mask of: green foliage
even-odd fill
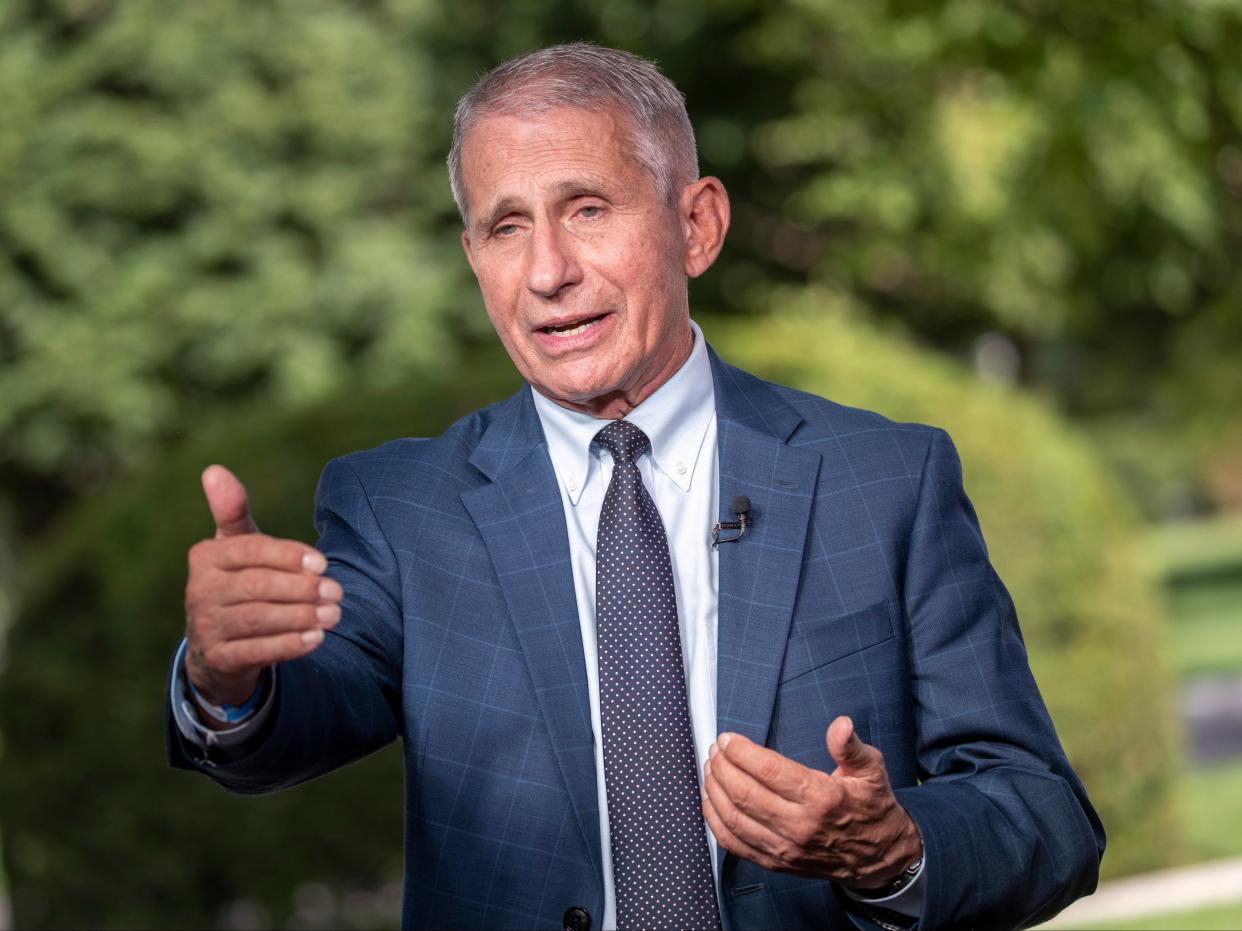
[[[281,927],[290,919],[293,891],[305,882],[323,882],[336,892],[377,888],[400,876],[403,822],[400,755],[392,749],[309,785],[259,798],[232,797],[203,778],[166,767],[162,735],[167,673],[181,629],[186,549],[212,529],[197,477],[204,466],[216,460],[234,467],[249,487],[259,525],[268,533],[313,541],[309,507],[320,468],[327,458],[397,436],[436,434],[461,413],[509,393],[517,383],[511,364],[498,352],[471,358],[452,382],[425,382],[376,395],[357,396],[293,417],[264,410],[218,420],[170,458],[71,512],[28,568],[22,609],[11,631],[0,692],[0,816],[14,911],[20,927],[204,927],[226,922],[226,912],[239,901],[251,902]],[[327,917],[326,925],[372,927],[380,917],[356,910]]]
[[[812,277],[863,298],[869,307],[900,314],[924,334],[999,327],[1034,348],[1058,349],[1059,359],[1042,352],[1037,373],[1069,397],[1098,406],[1129,402],[1155,369],[1227,357],[1211,335],[1226,335],[1234,352],[1242,345],[1237,312],[1242,273],[1235,260],[1242,234],[1238,211],[1242,195],[1242,67],[1232,50],[1242,38],[1242,6],[1236,3],[1172,4],[1151,0],[1123,7],[1059,1],[999,5],[978,0],[857,4],[840,0],[805,0],[774,6],[743,44],[753,65],[792,70],[787,115],[759,128],[754,149],[761,164],[791,174],[786,216],[814,233]],[[1181,326],[1199,332],[1194,359],[1179,359],[1166,339]]]
[[[393,383],[406,369],[449,361],[453,330],[483,325],[456,240],[443,163],[453,102],[477,74],[508,56],[542,44],[586,38],[653,56],[687,94],[705,171],[721,174],[734,197],[734,231],[719,274],[695,284],[700,303],[746,313],[772,278],[821,281],[906,324],[931,343],[963,353],[983,331],[1007,332],[1025,356],[1025,375],[1075,410],[1193,414],[1178,470],[1218,454],[1223,424],[1242,445],[1236,412],[1242,332],[1242,269],[1235,260],[1242,236],[1242,64],[1233,52],[1242,37],[1242,7],[1234,0],[1186,5],[1147,0],[1123,7],[1044,0],[999,5],[980,0],[721,2],[406,0],[159,3],[155,0],[16,0],[0,10],[0,332],[0,458],[36,475],[94,473],[119,458],[133,462],[202,409],[258,393],[287,407],[329,396],[346,385]]]
[[[981,385],[951,363],[928,356],[906,340],[863,323],[839,295],[815,290],[781,295],[772,303],[781,307],[760,323],[705,325],[709,336],[725,356],[758,373],[846,403],[875,410],[896,419],[934,423],[949,430],[960,450],[967,489],[979,514],[994,563],[1015,599],[1035,673],[1070,759],[1084,781],[1110,836],[1103,871],[1114,876],[1162,865],[1181,853],[1173,807],[1178,742],[1173,713],[1173,692],[1153,578],[1140,550],[1136,523],[1114,483],[1087,443],[1072,433],[1044,406],[1009,390]]]
[[[89,0],[4,3],[0,22],[0,253],[0,456],[37,472],[83,469],[100,460],[141,461],[149,446],[213,405],[258,396],[288,407],[317,401],[359,385],[391,384],[413,368],[448,363],[454,343],[444,323],[479,305],[454,238],[429,234],[450,203],[442,164],[449,114],[422,91],[436,81],[436,62],[416,37],[436,6],[415,1],[347,5],[324,0],[259,4],[236,0],[183,4]]]

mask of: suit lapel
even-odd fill
[[[822,457],[812,450],[785,445],[803,418],[766,383],[724,363],[709,347],[716,398],[720,478],[720,520],[732,520],[728,505],[739,493],[750,497],[753,524],[741,542],[720,546],[717,657],[717,730],[738,732],[762,745],[766,740],[800,575],[808,523]],[[469,461],[492,481],[462,493],[463,502],[483,538],[503,592],[587,849],[602,880],[596,782],[586,672],[561,496],[528,387],[499,408]]]
[[[813,450],[785,445],[803,418],[766,383],[724,363],[712,352],[711,357],[715,382],[718,429],[721,521],[735,519],[727,512],[732,499],[740,494],[750,497],[752,525],[742,540],[719,547],[719,585],[717,685],[717,732],[734,731],[762,745],[766,742],[801,570],[808,526],[822,456]]]
[[[499,580],[584,841],[602,881],[595,765],[586,672],[563,506],[541,426],[527,387],[499,409],[471,458],[471,463],[493,481],[462,493],[462,500],[484,541]]]

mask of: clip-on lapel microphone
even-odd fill
[[[750,523],[749,514],[751,503],[748,497],[743,495],[733,497],[730,510],[738,517],[737,521],[718,522],[712,529],[712,548],[717,548],[721,543],[736,542],[743,537]],[[722,537],[721,533],[727,531],[733,531],[735,535]]]

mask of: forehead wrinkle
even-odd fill
[[[603,118],[603,126],[597,126],[587,149],[573,131],[564,136],[548,126],[548,115],[497,113],[472,127],[463,142],[465,190],[477,189],[487,175],[491,176],[490,190],[497,198],[493,207],[479,211],[480,219],[469,224],[477,230],[489,229],[509,212],[532,212],[543,199],[558,201],[586,194],[600,194],[613,201],[627,200],[625,193],[647,179],[632,147],[632,137],[613,113],[594,114]],[[600,161],[609,161],[609,151],[620,158],[607,173],[600,170]],[[523,126],[536,130],[529,133],[522,131]]]

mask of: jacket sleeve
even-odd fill
[[[324,469],[316,495],[315,525],[319,534],[318,547],[328,559],[327,574],[339,581],[344,589],[341,620],[316,650],[301,659],[279,664],[272,712],[259,737],[240,755],[215,754],[184,737],[169,714],[166,726],[167,751],[171,765],[205,772],[223,787],[242,794],[256,794],[300,783],[365,756],[391,742],[398,735],[400,716],[400,688],[403,644],[398,565],[355,470],[347,460],[334,460]]]
[[[1063,751],[1030,670],[1013,603],[991,565],[975,513],[963,489],[960,461],[946,433],[933,431],[909,541],[903,595],[908,627],[920,785],[895,790],[922,833],[927,867],[919,928],[1020,928],[1045,920],[1075,899],[1094,890],[1104,846],[1103,828]]]

